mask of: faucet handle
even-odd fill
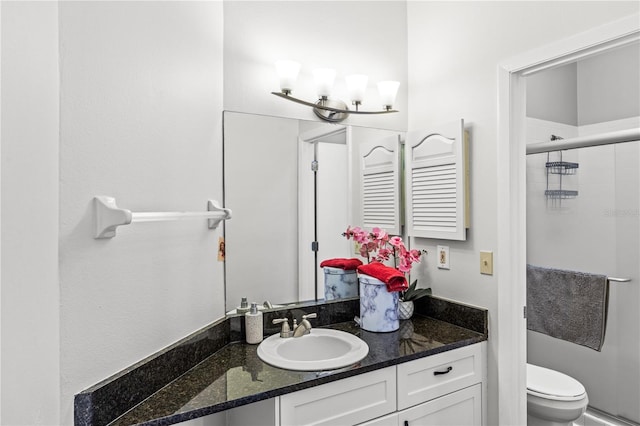
[[[313,318],[317,318],[317,313],[313,313],[309,314],[303,315],[302,316],[303,321],[304,319]]]
[[[282,329],[281,327],[280,337],[283,338],[291,337],[292,333],[290,328],[288,319],[286,318],[277,318],[272,320],[273,325],[274,324],[278,324],[282,323]]]

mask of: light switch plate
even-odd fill
[[[493,253],[490,251],[480,251],[480,274],[493,275]]]
[[[445,269],[450,270],[449,247],[447,246],[442,246],[438,245],[437,248],[437,264],[439,269]]]

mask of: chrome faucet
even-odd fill
[[[293,338],[304,336],[303,335],[309,334],[312,327],[307,318],[317,318],[317,313],[311,313],[313,314],[303,315],[300,324],[295,324],[295,320],[294,322]]]
[[[293,336],[293,333],[290,328],[289,323],[287,318],[279,318],[271,320],[273,324],[277,324],[282,323],[282,329],[281,327],[280,337],[283,338],[288,338]]]

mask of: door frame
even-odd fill
[[[500,261],[497,265],[498,285],[498,387],[499,425],[525,425],[527,421],[526,390],[526,322],[523,311],[526,304],[526,156],[525,128],[526,96],[525,76],[566,64],[612,49],[640,41],[640,14],[635,14],[536,49],[512,57],[498,65],[498,94],[497,195],[498,246],[500,250]]]
[[[298,301],[318,300],[319,286],[314,281],[318,273],[315,264],[315,253],[311,251],[310,242],[314,241],[315,231],[315,215],[314,211],[315,199],[314,177],[311,171],[310,166],[315,157],[315,144],[325,139],[339,135],[344,135],[348,151],[347,163],[352,165],[352,154],[350,138],[350,127],[344,125],[326,124],[302,133],[298,137],[298,261]],[[350,180],[347,187],[352,188]],[[351,211],[351,206],[346,207]],[[309,280],[314,277],[313,281]]]

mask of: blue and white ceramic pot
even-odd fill
[[[358,320],[361,328],[368,331],[377,332],[390,332],[398,330],[399,326],[398,311],[399,292],[388,292],[385,283],[373,277],[363,274],[358,274],[360,295],[360,316]]]
[[[358,297],[358,280],[356,270],[344,270],[340,268],[328,267],[324,267],[324,293],[326,301],[354,297]]]

